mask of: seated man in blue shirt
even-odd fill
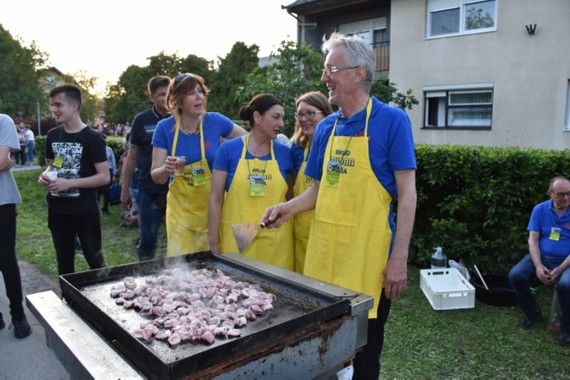
[[[509,272],[509,279],[516,293],[520,305],[525,315],[521,323],[523,328],[528,329],[535,325],[540,316],[540,312],[536,300],[529,291],[529,283],[534,274],[544,284],[549,285],[557,282],[556,289],[562,312],[560,327],[559,343],[564,346],[570,346],[570,211],[570,180],[562,176],[557,176],[551,180],[547,193],[551,199],[534,206],[528,226],[529,234],[528,244],[530,252]]]

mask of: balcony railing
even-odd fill
[[[390,56],[390,41],[375,43],[372,45],[375,53],[376,71],[377,73],[388,74],[389,70]]]

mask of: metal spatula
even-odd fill
[[[232,225],[232,231],[238,247],[239,252],[242,253],[252,242],[261,228],[266,228],[266,224],[262,223],[256,224],[251,223],[249,224],[236,224]]]

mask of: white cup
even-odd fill
[[[54,170],[53,171],[49,171],[45,172],[45,176],[49,179],[50,182],[58,178],[58,172]]]

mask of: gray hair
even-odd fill
[[[345,59],[345,64],[348,66],[360,66],[365,68],[366,72],[364,83],[364,87],[369,91],[372,85],[375,69],[375,62],[373,49],[370,44],[365,41],[360,37],[356,35],[348,36],[334,31],[330,36],[328,40],[323,36],[323,43],[321,49],[326,56],[334,47],[342,46],[346,47],[348,53]]]
[[[570,181],[568,178],[562,175],[559,175],[554,177],[550,180],[548,189],[546,193],[548,195],[550,195],[553,191],[554,190],[553,188],[556,181]]]

